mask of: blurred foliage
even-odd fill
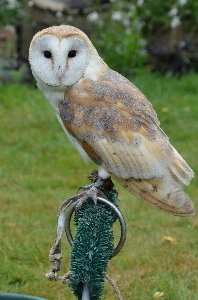
[[[192,26],[198,26],[198,2],[193,0],[172,0],[168,1],[158,0],[157,2],[150,0],[137,0],[139,1],[132,0],[131,3],[137,3],[137,9],[138,15],[142,23],[143,27],[143,31],[153,33],[160,25],[166,28],[174,28],[181,24],[185,26],[185,25]]]
[[[172,74],[181,73],[184,71],[195,70],[198,68],[194,66],[194,61],[198,62],[196,53],[197,46],[192,45],[188,46],[198,27],[198,2],[193,0],[174,0],[166,1],[160,0],[156,2],[151,0],[111,0],[104,5],[104,0],[99,5],[99,1],[93,1],[93,6],[92,11],[83,16],[88,22],[88,31],[91,31],[91,39],[96,48],[107,64],[113,69],[127,77],[132,76],[138,69],[148,64],[148,53],[155,56],[156,62],[155,70],[162,65],[162,70],[160,69],[160,73],[171,72]],[[178,44],[173,52],[168,49],[149,49],[145,47],[161,28],[162,35],[165,30],[172,30],[180,25],[187,30],[187,35],[184,40],[185,49]],[[28,1],[22,6],[21,0],[0,0],[0,27],[8,24],[15,25],[20,18],[24,17],[27,13],[25,5],[30,5]],[[183,64],[175,67],[172,72],[172,57],[176,57],[176,61]],[[76,13],[68,16],[73,20],[71,24],[75,26],[78,17]],[[60,14],[53,12],[58,17]],[[70,14],[73,14],[71,9]]]
[[[137,13],[136,7],[127,1],[119,1],[114,3],[108,11],[101,11],[99,7],[87,17],[89,21],[94,23],[95,26],[91,38],[94,45],[107,64],[113,69],[122,74],[129,77],[129,76],[133,75],[137,68],[141,67],[147,62],[147,54],[144,49],[145,43],[141,29],[142,29],[142,25]]]
[[[149,53],[153,56],[155,60],[152,65],[152,70],[157,72],[161,74],[180,75],[181,74],[187,73],[192,70],[195,72],[198,72],[198,43],[196,42],[181,41],[178,45],[175,45],[175,47],[171,49],[169,48],[164,48],[156,46],[148,45],[146,48],[148,52]]]
[[[104,12],[101,6],[97,5],[94,12],[90,13],[86,18],[95,25],[95,29],[92,38],[93,43],[102,55],[104,59],[110,67],[126,76],[130,76],[140,67],[144,66],[148,61],[147,51],[145,46],[160,28],[167,30],[176,28],[180,25],[185,26],[189,29],[185,42],[191,39],[196,29],[198,22],[198,2],[191,0],[176,0],[166,1],[160,0],[157,2],[150,0],[111,0],[112,4],[109,10]],[[174,74],[181,70],[181,72],[192,69],[194,58],[191,62],[188,55],[179,55],[177,49],[173,54],[177,61],[182,61],[183,68],[178,67],[171,72],[172,60],[168,59],[165,67],[161,73],[169,71]],[[168,55],[166,54],[156,58],[159,64],[163,63],[164,57]],[[188,52],[187,46],[184,51]]]
[[[20,1],[16,0],[0,0],[0,27],[7,25],[15,25],[17,22],[17,18],[20,13],[20,9],[21,5]]]

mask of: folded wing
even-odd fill
[[[92,160],[106,170],[123,186],[139,198],[167,212],[178,215],[187,215],[194,214],[194,209],[191,200],[182,190],[183,184],[188,185],[194,173],[178,152],[173,148],[164,132],[161,129],[155,112],[151,104],[141,92],[131,83],[121,75],[111,70],[109,70],[99,81],[94,81],[87,79],[83,79],[75,88],[66,92],[65,98],[60,104],[60,113],[63,123],[72,136],[73,135]]]

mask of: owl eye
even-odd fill
[[[68,54],[68,57],[72,57],[71,58],[76,56],[76,51],[75,50],[71,50]]]
[[[47,58],[51,58],[52,56],[51,52],[49,51],[44,51],[44,57]]]

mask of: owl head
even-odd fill
[[[32,72],[36,80],[41,83],[48,86],[59,88],[59,89],[71,86],[80,80],[86,72],[86,78],[90,78],[96,75],[98,67],[98,71],[103,63],[103,62],[90,40],[82,31],[72,26],[64,25],[56,26],[50,27],[39,32],[34,36],[30,45],[29,54],[29,60]]]

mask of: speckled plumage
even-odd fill
[[[193,215],[195,210],[190,198],[181,190],[184,184],[189,184],[194,172],[191,169],[170,143],[166,135],[160,128],[156,113],[151,104],[141,92],[128,80],[108,67],[102,60],[86,35],[76,28],[68,26],[61,26],[47,29],[39,33],[34,37],[30,47],[30,64],[38,85],[55,110],[58,119],[70,140],[85,160],[91,159],[93,161],[115,179],[128,190],[139,198],[158,208],[175,215]],[[80,72],[75,73],[78,67],[77,63],[73,60],[65,58],[65,66],[61,67],[62,62],[59,58],[60,54],[56,52],[53,58],[55,62],[51,64],[52,76],[45,81],[45,74],[42,68],[35,63],[36,52],[35,47],[44,36],[50,34],[57,37],[57,49],[63,44],[67,50],[67,43],[73,45],[74,39],[77,46],[82,48]],[[53,66],[58,65],[56,59],[59,63],[59,69]],[[70,75],[67,80],[67,68]],[[61,76],[59,71],[64,69]],[[72,80],[72,71],[75,75]]]

